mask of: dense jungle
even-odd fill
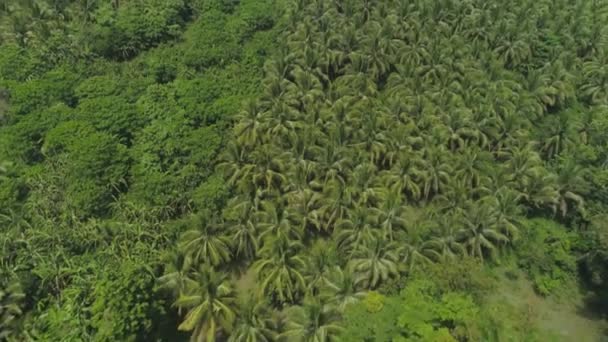
[[[232,342],[431,341],[606,341],[608,333],[608,1],[599,0],[0,0],[0,341],[228,341]]]

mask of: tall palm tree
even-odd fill
[[[277,340],[277,333],[275,329],[267,303],[258,299],[254,296],[250,296],[239,304],[236,322],[228,340],[230,342],[272,342]]]
[[[306,232],[312,229],[317,230],[322,230],[328,228],[327,226],[322,224],[321,214],[320,210],[321,204],[320,194],[309,189],[303,189],[305,190],[293,192],[288,195],[289,202],[294,208],[295,223],[299,223],[301,232]]]
[[[383,237],[389,241],[394,241],[394,231],[405,229],[405,220],[403,216],[404,207],[403,206],[401,192],[398,188],[392,187],[394,188],[382,188],[378,193],[381,203],[379,208],[372,207],[370,209],[373,214],[375,220],[382,230]]]
[[[605,81],[608,77],[608,66],[606,63],[607,56],[604,54],[603,58],[599,58],[588,61],[583,64],[583,73],[585,82],[581,88],[582,92],[591,99],[592,103],[599,104],[604,104],[608,102],[608,86]]]
[[[182,222],[194,228],[183,233],[178,244],[178,249],[190,257],[196,262],[207,262],[214,266],[221,265],[231,260],[231,242],[223,224],[211,221],[207,218],[205,213],[194,215]]]
[[[420,179],[422,175],[423,160],[419,156],[417,153],[409,152],[402,152],[399,156],[392,169],[380,175],[385,179],[385,184],[397,188],[412,199],[416,200],[420,198],[421,194]]]
[[[372,226],[373,222],[373,216],[368,208],[364,206],[358,206],[353,209],[347,211],[346,217],[341,219],[336,223],[337,233],[335,236],[338,250],[347,255],[352,255],[357,250],[364,245],[365,241],[372,238],[374,227]]]
[[[172,291],[174,297],[178,297],[181,292],[184,291],[192,264],[191,258],[179,252],[170,252],[167,257],[169,260],[165,261],[165,268],[163,276],[158,278],[158,283],[160,288]]]
[[[336,265],[338,258],[334,246],[329,242],[325,240],[318,240],[312,247],[307,259],[307,264],[306,273],[309,293],[316,295],[321,288],[325,285],[328,280],[328,278],[333,270],[333,266]]]
[[[228,280],[228,274],[217,272],[211,267],[202,263],[200,268],[188,279],[184,290],[173,304],[178,307],[189,310],[183,321],[178,328],[182,331],[192,331],[191,341],[202,342],[212,342],[220,339],[220,336],[225,336],[230,333],[236,317],[236,312],[237,308],[232,284]]]
[[[560,153],[567,152],[568,147],[574,143],[572,137],[574,134],[573,129],[575,128],[571,121],[572,113],[568,112],[564,112],[554,116],[548,116],[541,127],[542,141],[542,150],[546,156],[546,157],[550,159],[560,155]]]
[[[451,168],[446,159],[442,148],[430,147],[427,151],[425,158],[425,165],[421,177],[423,180],[423,192],[424,198],[428,200],[431,195],[440,193],[443,189],[449,178],[450,178]]]
[[[568,214],[570,206],[574,203],[580,214],[585,215],[584,202],[582,195],[588,191],[588,184],[584,177],[585,169],[572,158],[563,160],[558,171],[556,182],[556,188],[558,195],[558,206],[560,215],[564,217]]]
[[[464,256],[467,252],[465,247],[459,239],[457,228],[453,221],[453,217],[449,216],[443,216],[439,223],[440,225],[438,230],[435,236],[425,243],[428,252],[433,257],[435,261],[443,262]]]
[[[316,298],[306,300],[302,306],[294,306],[288,309],[286,313],[287,317],[286,331],[280,335],[289,341],[300,342],[328,342],[335,341],[337,336],[343,328],[338,324],[340,320],[340,316],[336,309]]]
[[[523,209],[520,202],[523,196],[518,192],[503,186],[494,195],[492,199],[495,202],[497,226],[500,231],[512,240],[517,238],[519,230],[518,226],[521,226],[520,219],[523,214]]]
[[[484,254],[488,252],[493,253],[496,249],[498,243],[508,243],[510,240],[508,236],[499,231],[496,218],[496,210],[486,201],[481,200],[470,204],[468,210],[464,211],[460,218],[462,228],[458,231],[459,239],[467,248],[471,256],[477,257],[483,260]]]
[[[235,134],[238,138],[239,143],[250,146],[260,142],[262,131],[262,127],[265,115],[262,110],[261,111],[257,102],[253,101],[249,101],[244,105],[244,109],[235,116],[238,123],[234,127]]]
[[[303,257],[300,253],[302,248],[302,244],[296,241],[289,241],[283,238],[277,238],[267,242],[262,248],[260,252],[260,259],[255,262],[253,266],[259,278],[259,290],[280,304],[296,302],[305,291],[306,287],[306,282],[304,274],[306,263]]]
[[[358,288],[355,282],[355,276],[350,270],[342,268],[338,266],[334,266],[329,274],[328,278],[325,285],[321,290],[320,296],[330,304],[335,306],[340,312],[344,312],[348,306],[357,302],[364,298],[365,292]]]
[[[226,222],[226,225],[230,234],[230,240],[233,247],[234,253],[233,253],[236,258],[243,258],[246,260],[253,260],[259,247],[258,236],[259,238],[258,224],[255,220],[255,214],[253,204],[248,200],[241,200],[237,198],[228,204],[228,209],[234,209],[234,218]]]
[[[15,333],[16,329],[14,325],[16,318],[22,314],[20,303],[25,296],[20,289],[19,282],[13,281],[7,284],[1,284],[0,291],[0,339],[3,340],[8,339]]]
[[[365,288],[371,289],[376,288],[379,284],[393,276],[398,275],[398,268],[397,264],[399,256],[397,245],[391,242],[387,243],[381,239],[376,237],[365,244],[363,248],[356,250],[354,255],[349,264],[352,268],[356,276],[355,282],[362,285]]]
[[[275,239],[294,240],[299,239],[303,236],[304,232],[301,225],[294,224],[298,216],[293,214],[292,209],[285,203],[281,203],[277,201],[268,200],[261,202],[262,210],[257,213],[257,217],[258,225],[261,231],[259,238],[272,240]]]
[[[254,151],[252,153],[252,158],[255,162],[255,169],[252,171],[254,184],[264,188],[269,191],[279,189],[288,182],[283,172],[287,169],[285,163],[284,156],[278,153],[276,145],[265,144],[260,146]]]

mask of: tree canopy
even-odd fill
[[[4,0],[0,10],[0,340],[113,341],[183,340],[200,341],[477,341],[577,339],[546,332],[525,308],[495,299],[501,284],[523,275],[539,298],[561,298],[583,291],[602,308],[608,295],[605,220],[608,210],[608,25],[608,3],[599,1],[467,0],[169,0]],[[604,318],[608,311],[595,309],[593,317]]]

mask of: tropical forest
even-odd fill
[[[0,0],[0,341],[387,342],[608,341],[608,0]]]

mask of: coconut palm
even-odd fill
[[[192,264],[191,258],[178,252],[172,252],[167,255],[165,263],[164,275],[158,278],[159,287],[162,289],[166,289],[171,291],[176,298],[185,288],[186,284]]]
[[[288,309],[286,313],[287,317],[286,331],[280,335],[289,341],[300,342],[326,342],[335,341],[337,336],[343,328],[338,324],[340,317],[336,309],[318,299],[315,298],[306,300],[302,306],[295,306]]]
[[[221,336],[226,336],[231,330],[235,320],[237,307],[235,303],[235,298],[233,288],[228,279],[227,274],[217,272],[211,267],[202,263],[200,267],[186,282],[186,286],[173,305],[188,310],[183,322],[179,326],[179,330],[186,331],[192,331],[191,341],[201,342],[206,341],[212,342],[221,339]]]
[[[459,239],[467,248],[470,255],[479,258],[483,260],[486,253],[494,253],[497,248],[497,244],[505,244],[511,241],[509,237],[501,232],[498,227],[496,216],[496,210],[486,201],[481,200],[470,204],[468,209],[464,211],[460,218],[462,228],[458,231]]]
[[[389,241],[393,241],[394,237],[394,230],[401,230],[405,228],[405,220],[403,216],[403,206],[401,193],[398,188],[392,187],[394,188],[382,188],[378,193],[381,204],[379,208],[370,208],[376,222],[382,231],[383,237]]]
[[[349,264],[356,276],[355,283],[359,284],[365,288],[371,289],[375,288],[381,283],[398,274],[398,268],[397,264],[399,257],[399,252],[396,244],[389,242],[387,243],[380,238],[374,237],[365,243],[363,247],[356,250]]]
[[[443,149],[439,148],[429,148],[426,153],[424,165],[424,168],[421,175],[423,187],[422,186],[424,198],[428,200],[431,195],[440,193],[442,191],[450,176],[451,168],[446,160]]]
[[[234,209],[234,219],[227,221],[226,224],[227,229],[230,234],[230,239],[233,249],[235,258],[239,259],[252,260],[256,255],[259,245],[258,239],[260,234],[258,227],[259,225],[255,220],[254,209],[253,204],[249,201],[236,198],[229,204],[228,209]]]
[[[277,340],[277,333],[274,328],[274,324],[267,303],[258,299],[254,296],[250,296],[240,303],[238,309],[238,313],[234,327],[228,339],[229,342],[271,342]]]
[[[259,283],[258,287],[261,292],[280,304],[285,303],[293,303],[297,301],[305,291],[306,287],[306,282],[304,274],[306,263],[304,259],[300,254],[302,247],[301,243],[294,241],[289,241],[283,238],[277,238],[267,242],[260,251],[260,259],[255,262],[253,266],[255,271],[259,278]]]
[[[6,284],[1,284],[0,291],[0,339],[4,340],[13,337],[16,331],[15,320],[17,318],[22,314],[21,306],[21,302],[25,296],[20,289],[19,283],[15,281],[11,281]],[[4,281],[8,281],[5,278]]]
[[[571,205],[574,204],[578,210],[580,214],[585,214],[583,197],[581,195],[588,191],[588,186],[587,182],[584,178],[584,169],[573,159],[565,159],[561,164],[557,175],[556,184],[556,189],[558,194],[557,203],[557,207],[561,216],[565,217],[568,213]]]
[[[373,215],[367,207],[363,206],[358,206],[353,209],[346,212],[346,217],[343,218],[337,221],[336,225],[337,233],[335,234],[338,250],[346,255],[351,255],[357,250],[364,245],[365,241],[372,238],[374,228]]]
[[[271,240],[276,239],[292,240],[299,239],[303,236],[304,232],[301,225],[294,224],[297,222],[297,215],[293,215],[291,208],[284,203],[277,202],[270,200],[261,202],[261,210],[257,214],[257,220],[260,231],[260,240],[267,239]]]
[[[421,189],[420,185],[422,174],[423,161],[418,154],[411,152],[402,152],[399,156],[393,167],[390,171],[386,171],[382,175],[385,180],[385,184],[397,188],[412,199],[416,200],[420,198],[421,194]]]
[[[232,256],[231,251],[231,242],[227,234],[223,224],[208,219],[204,213],[193,215],[181,223],[187,225],[190,229],[183,233],[177,248],[195,262],[207,262],[214,266],[222,265],[230,260]]]
[[[241,112],[235,117],[238,123],[235,127],[235,135],[239,137],[239,143],[246,145],[253,145],[260,141],[262,133],[262,125],[265,119],[265,115],[260,109],[258,104],[254,101],[248,101]]]
[[[340,312],[344,312],[348,306],[357,302],[364,298],[365,292],[356,286],[355,277],[350,270],[341,268],[338,266],[334,266],[330,272],[324,287],[322,287],[320,295],[323,298],[330,304],[335,306]]]

